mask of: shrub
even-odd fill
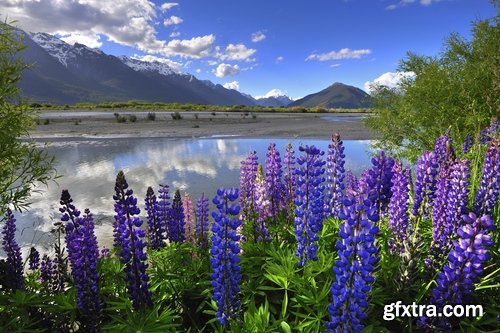
[[[172,112],[171,116],[173,120],[179,120],[183,119],[182,115],[178,112],[177,111],[173,113]]]
[[[147,116],[147,120],[151,121],[155,121],[156,119],[156,113],[154,112],[148,112]]]
[[[137,116],[132,114],[133,115],[129,115],[129,118],[128,116],[130,122],[135,123],[137,120]]]

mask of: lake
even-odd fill
[[[33,243],[40,250],[44,251],[51,246],[54,238],[50,231],[54,222],[60,219],[59,202],[62,189],[68,189],[72,196],[76,207],[82,211],[88,207],[96,218],[96,232],[100,246],[112,244],[113,200],[115,177],[119,170],[123,170],[130,187],[138,198],[138,205],[144,215],[144,199],[147,187],[152,186],[156,192],[160,183],[170,185],[172,195],[177,187],[182,192],[189,192],[194,201],[203,193],[211,199],[219,186],[239,186],[239,171],[240,163],[251,150],[257,151],[260,163],[265,164],[265,156],[269,142],[275,142],[283,159],[286,145],[291,142],[298,157],[298,147],[302,144],[315,145],[326,151],[329,141],[323,140],[272,138],[246,139],[235,137],[218,137],[183,139],[163,139],[153,138],[77,140],[58,140],[50,142],[49,151],[56,156],[58,174],[63,175],[54,183],[50,183],[48,187],[41,187],[44,193],[32,195],[30,210],[22,214],[16,213],[18,231],[17,238],[24,254]],[[358,174],[370,164],[370,141],[366,140],[345,140],[346,168]]]

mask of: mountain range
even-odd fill
[[[347,108],[364,107],[363,101],[368,95],[358,88],[337,83],[316,94],[309,95],[295,102],[277,89],[258,99],[233,89],[227,89],[220,85],[207,80],[200,80],[190,74],[182,73],[165,63],[157,61],[146,61],[124,56],[118,57],[106,54],[98,49],[93,49],[78,43],[71,45],[52,35],[45,33],[27,33],[21,30],[16,30],[23,38],[27,47],[20,55],[26,63],[31,64],[30,68],[24,71],[19,86],[24,97],[31,101],[42,103],[71,104],[82,102],[124,101],[133,100],[172,103],[185,103],[219,105],[253,105],[268,106],[343,107]]]

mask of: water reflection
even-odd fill
[[[249,151],[256,150],[258,154],[260,163],[265,163],[265,156],[269,142],[275,142],[282,155],[287,144],[292,142],[297,155],[299,144],[313,144],[326,151],[329,140],[268,139],[213,138],[197,139],[141,139],[107,139],[51,142],[49,150],[56,156],[58,162],[57,171],[64,176],[44,189],[42,195],[33,195],[30,210],[22,215],[16,214],[18,222],[18,239],[25,255],[31,244],[36,244],[40,250],[46,249],[54,241],[50,231],[54,222],[58,221],[60,215],[58,211],[61,189],[68,189],[74,200],[75,205],[82,211],[89,207],[97,220],[96,231],[100,245],[111,245],[112,234],[114,181],[118,171],[123,169],[130,186],[139,200],[139,207],[143,210],[145,193],[148,186],[153,186],[156,192],[159,183],[169,184],[173,189],[178,188],[182,191],[188,191],[195,200],[204,192],[211,198],[218,186],[239,186],[239,165]],[[369,163],[369,141],[345,141],[346,167],[358,175]]]

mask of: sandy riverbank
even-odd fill
[[[265,137],[286,137],[327,138],[334,132],[340,133],[343,139],[363,140],[375,138],[375,134],[366,128],[363,123],[362,115],[354,113],[324,114],[300,113],[266,113],[220,112],[213,113],[209,112],[181,112],[182,119],[178,120],[172,119],[171,112],[155,112],[156,121],[147,120],[148,111],[100,110],[102,111],[68,110],[64,111],[40,111],[40,124],[30,132],[31,137],[38,140],[68,138],[145,137],[197,137],[218,136]],[[114,112],[118,112],[128,120],[124,123],[117,122],[114,116]],[[130,122],[130,117],[133,113],[138,119],[134,122]]]

